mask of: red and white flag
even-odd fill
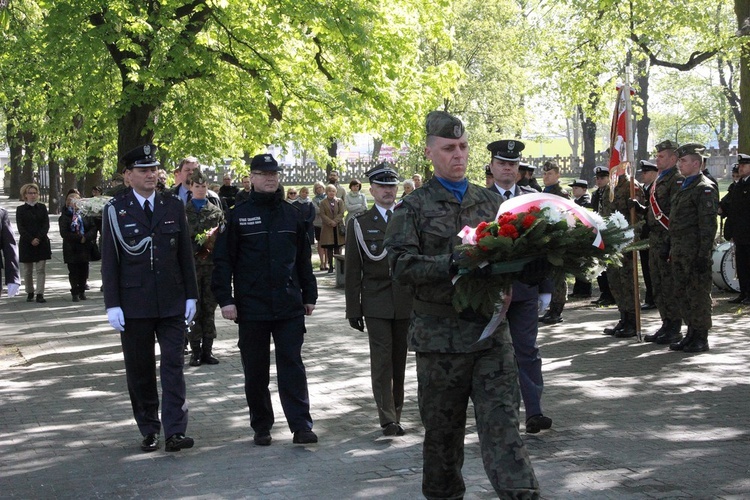
[[[628,156],[628,135],[632,133],[629,129],[629,121],[627,115],[628,106],[627,101],[634,92],[630,88],[630,95],[626,94],[624,85],[618,85],[617,89],[618,93],[612,120],[610,136],[610,155],[609,168],[611,197],[613,197],[614,189],[620,175],[625,174],[631,160]]]

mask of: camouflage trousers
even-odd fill
[[[667,258],[669,254],[667,239],[667,233],[659,234],[652,230],[649,239],[649,263],[652,289],[654,298],[662,320],[677,320],[681,318],[679,303],[676,299],[672,265]]]
[[[217,337],[217,333],[214,319],[217,303],[211,290],[211,277],[213,270],[213,265],[200,265],[196,267],[196,275],[198,284],[199,298],[197,302],[197,306],[196,313],[193,320],[194,324],[188,329],[187,337],[189,341],[199,341],[203,338],[209,338],[213,339]]]
[[[567,299],[567,287],[566,274],[559,270],[554,270],[551,277],[554,286],[551,299],[550,305],[557,307],[562,311],[562,309],[566,303]]]
[[[474,405],[477,428],[485,471],[499,498],[539,498],[539,488],[527,450],[519,433],[519,387],[513,349],[511,343],[503,343],[482,351],[470,353],[417,353],[418,396],[420,413],[425,430],[423,449],[423,473],[422,492],[427,499],[446,499],[463,498],[466,489],[461,471],[464,459],[464,441],[468,402],[470,397]]]
[[[615,299],[619,311],[625,313],[635,314],[635,303],[633,291],[633,260],[629,254],[623,257],[621,267],[607,266],[607,275],[611,292]]]
[[[710,330],[712,325],[712,306],[711,289],[713,284],[711,270],[706,268],[706,263],[697,264],[691,259],[675,259],[673,254],[672,266],[673,270],[675,299],[679,305],[682,318],[686,324],[696,330]],[[697,270],[702,266],[704,270]]]

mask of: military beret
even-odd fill
[[[677,143],[670,140],[664,140],[656,145],[655,147],[658,153],[659,152],[666,150],[677,150],[679,146]]]
[[[390,185],[399,185],[399,180],[398,175],[396,171],[389,167],[387,163],[383,162],[366,172],[365,175],[371,184]]]
[[[499,140],[488,144],[487,149],[491,152],[492,158],[502,160],[514,162],[520,161],[521,151],[523,151],[525,147],[523,142],[515,140]]]
[[[208,182],[208,179],[206,175],[198,168],[191,174],[190,181],[194,184],[204,184]]]
[[[746,154],[738,153],[738,165],[741,164],[750,164],[750,155]]]
[[[271,154],[261,154],[253,157],[250,164],[250,171],[264,171],[279,172],[283,170],[278,164]]]
[[[688,143],[679,147],[676,151],[677,155],[681,158],[688,155],[697,155],[702,157],[706,149],[704,145],[697,143]]]
[[[460,119],[444,111],[432,111],[427,115],[425,125],[427,136],[435,136],[452,139],[458,139],[462,137],[465,131],[464,126]]]
[[[594,175],[597,176],[604,177],[608,177],[609,175],[609,170],[607,167],[601,166],[596,166],[594,169]]]
[[[579,187],[583,188],[588,189],[588,184],[587,180],[582,179],[578,179],[573,182],[574,183],[569,184],[570,187]]]
[[[536,169],[536,167],[527,163],[523,162],[519,162],[519,170],[521,171],[525,171],[534,172]]]
[[[139,146],[128,152],[121,158],[120,162],[124,165],[125,169],[140,168],[148,168],[158,166],[160,166],[160,162],[156,159],[155,155],[157,150],[156,146],[152,144],[147,144],[145,145]]]
[[[641,172],[656,171],[658,171],[658,167],[655,163],[648,160],[639,160],[639,165]]]

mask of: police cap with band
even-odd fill
[[[738,153],[737,157],[738,157],[737,165],[746,164],[750,164],[750,155],[746,154]]]
[[[534,172],[536,169],[536,167],[527,163],[523,162],[519,162],[519,170],[522,171]]]
[[[525,147],[523,142],[515,140],[499,140],[488,144],[487,148],[491,153],[493,159],[496,159],[513,162],[519,162],[521,154]]]
[[[677,155],[681,158],[688,155],[697,155],[703,158],[703,154],[705,151],[705,146],[699,143],[688,143],[679,147],[676,151]]]
[[[369,180],[370,184],[374,184],[394,186],[399,184],[399,179],[396,171],[389,167],[387,163],[382,162],[366,172],[365,175]]]
[[[155,155],[158,148],[153,144],[148,144],[139,146],[128,152],[120,160],[125,169],[157,167],[161,165]]]
[[[608,177],[609,175],[609,170],[607,167],[601,166],[596,166],[594,169],[594,175],[598,177]]]
[[[655,145],[657,146],[655,146],[657,152],[660,152],[666,150],[677,150],[679,146],[677,143],[670,140],[665,140]]]
[[[261,154],[253,157],[250,164],[250,168],[251,172],[254,171],[281,172],[283,170],[278,164],[271,154]]]
[[[431,111],[426,118],[425,127],[427,136],[435,136],[452,139],[460,139],[464,134],[465,130],[462,121],[456,117],[444,111]]]
[[[642,173],[643,172],[654,171],[654,172],[658,171],[658,167],[655,163],[648,160],[640,160],[639,163],[639,167]]]
[[[583,179],[578,179],[568,185],[571,187],[580,187],[586,189],[588,189],[588,181]]]

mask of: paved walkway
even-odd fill
[[[97,265],[92,270],[90,300],[73,304],[70,299],[59,237],[53,237],[53,258],[48,267],[47,304],[25,303],[25,296],[0,300],[0,498],[250,498],[279,499],[420,498],[422,432],[417,409],[414,358],[409,354],[404,422],[408,434],[400,439],[382,437],[371,397],[366,336],[350,328],[343,316],[343,291],[334,287],[330,275],[318,273],[321,298],[309,322],[304,354],[308,371],[312,412],[320,444],[306,447],[293,445],[275,394],[277,420],[272,447],[254,447],[245,401],[235,325],[216,316],[220,331],[215,351],[222,364],[186,369],[190,415],[189,434],[196,439],[196,448],[176,453],[140,453],[139,436],[129,405],[118,337],[106,322]],[[662,347],[603,336],[602,328],[615,322],[615,309],[594,309],[585,300],[567,305],[562,325],[543,327],[540,336],[546,386],[544,411],[554,419],[553,430],[525,437],[545,498],[595,499],[610,498],[750,498],[750,356],[748,311],[726,305],[729,294],[718,293],[710,353],[691,355],[669,352]],[[480,461],[475,425],[470,416],[464,469],[468,499],[495,498]],[[654,329],[657,316],[652,310],[644,315],[644,332]],[[2,198],[0,203],[14,213],[15,205]]]

